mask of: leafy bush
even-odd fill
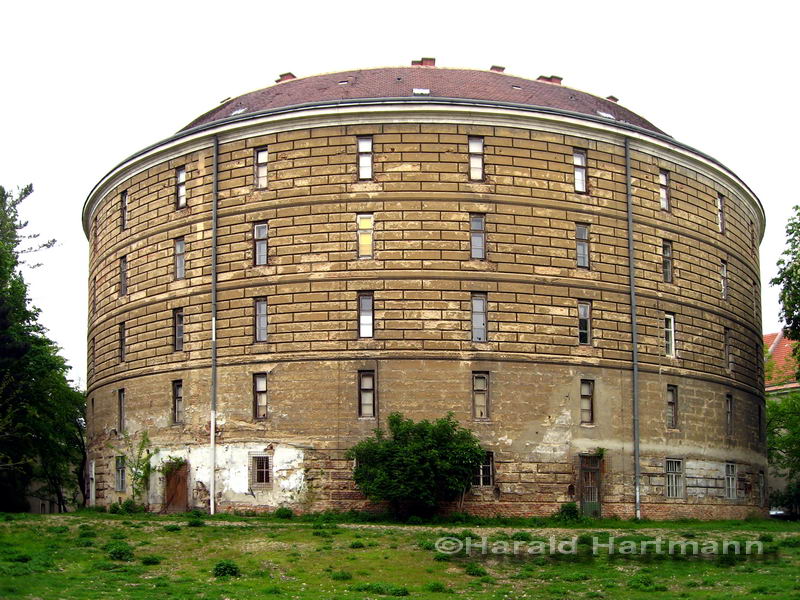
[[[440,582],[436,581],[437,582],[431,582],[425,585],[424,588],[425,591],[436,593],[452,593],[452,590],[444,584]]]
[[[429,540],[422,540],[418,542],[418,547],[421,549],[430,551],[435,550],[435,543]]]
[[[201,527],[205,525],[205,521],[203,519],[197,518],[192,518],[187,521],[186,525],[189,527]]]
[[[146,555],[141,558],[142,565],[157,565],[161,563],[161,557],[154,555]]]
[[[133,548],[128,543],[120,541],[113,541],[106,545],[107,554],[110,559],[118,561],[131,561],[134,557]]]
[[[78,537],[81,538],[93,538],[97,537],[97,532],[91,529],[81,528],[78,533]]]
[[[366,583],[354,585],[351,589],[355,591],[371,593],[380,595],[400,597],[409,595],[408,589],[404,587],[381,583]]]
[[[181,527],[177,525],[173,524],[168,524],[163,527],[164,531],[172,532],[176,532],[181,530]]]
[[[465,569],[465,573],[470,576],[479,577],[488,576],[486,569],[474,562],[466,563]]]
[[[577,522],[581,520],[581,515],[578,507],[575,502],[562,503],[557,512],[553,515],[555,519],[561,522]]]
[[[276,518],[283,519],[291,519],[294,515],[292,509],[285,507],[280,507],[275,510],[273,514]]]
[[[450,555],[445,553],[439,552],[438,552],[434,555],[433,559],[438,562],[446,562],[450,560]]]
[[[230,560],[221,560],[213,567],[213,575],[216,577],[234,576],[239,576],[241,573],[240,569],[236,563]]]
[[[643,573],[633,575],[628,581],[628,587],[635,590],[640,591],[652,592],[655,591],[666,591],[667,587],[663,585],[657,584],[654,582],[653,578],[648,575]]]
[[[759,534],[758,541],[763,542],[774,542],[774,538],[773,534],[765,533],[760,535]]]
[[[530,541],[534,538],[529,532],[523,531],[516,531],[511,535],[511,539],[517,541]]]
[[[127,515],[147,512],[147,507],[143,504],[136,503],[133,499],[129,498],[121,503],[112,503],[108,508],[108,512],[112,514],[122,514]]]
[[[347,457],[356,461],[354,479],[357,486],[371,501],[387,501],[395,514],[401,516],[431,514],[441,503],[454,500],[470,486],[475,471],[483,462],[485,454],[474,434],[466,428],[461,427],[451,414],[433,422],[425,420],[415,423],[398,413],[392,413],[388,419],[389,433],[377,428],[374,436],[361,441],[348,451]]]
[[[335,571],[330,574],[331,579],[337,581],[345,581],[352,580],[353,577],[351,573],[343,570],[338,570],[340,571]]]
[[[358,549],[366,547],[364,543],[358,540],[351,542],[350,546],[348,546],[352,549]]]

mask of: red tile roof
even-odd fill
[[[627,123],[659,133],[664,133],[648,121],[613,101],[560,85],[560,78],[549,77],[544,81],[535,81],[508,75],[500,72],[441,68],[428,66],[365,69],[318,75],[301,78],[291,78],[291,74],[284,74],[280,83],[229,100],[194,120],[184,130],[233,116],[315,102],[338,102],[354,99],[402,98],[447,98],[485,100],[565,110]]]
[[[774,391],[778,389],[784,389],[788,387],[800,387],[800,383],[796,380],[797,364],[792,352],[794,347],[797,342],[792,341],[785,338],[782,331],[775,333],[765,334],[763,337],[764,343],[773,362],[773,366],[769,378],[765,383],[767,391]]]

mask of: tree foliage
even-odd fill
[[[66,376],[68,368],[55,343],[48,339],[43,328],[38,322],[38,311],[30,305],[25,282],[19,268],[24,263],[23,256],[53,245],[53,241],[39,242],[36,235],[27,235],[23,231],[27,224],[19,219],[18,207],[33,191],[30,185],[13,194],[0,187],[0,510],[25,510],[25,493],[32,490],[43,498],[55,500],[62,511],[70,499],[65,493],[82,498],[82,485],[84,454],[84,395],[72,387]]]
[[[771,280],[770,284],[780,286],[779,298],[781,306],[779,313],[784,325],[784,332],[788,339],[800,341],[800,206],[794,206],[794,214],[789,220],[786,227],[786,247],[777,263],[778,271],[776,277]],[[795,344],[793,352],[796,359],[800,359],[800,344]]]
[[[460,426],[451,414],[432,422],[426,420],[416,423],[394,412],[388,419],[388,434],[380,429],[375,430],[375,436],[361,441],[348,451],[348,457],[356,461],[354,477],[357,486],[372,501],[387,501],[395,513],[402,515],[422,515],[431,513],[443,502],[455,500],[469,488],[473,477],[484,458],[485,452],[472,432]]]

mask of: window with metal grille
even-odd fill
[[[255,187],[261,189],[268,188],[268,147],[259,147],[254,150],[255,180]]]
[[[716,199],[717,213],[717,223],[719,232],[723,234],[725,233],[726,222],[725,213],[725,199],[723,195],[719,194]]]
[[[722,299],[727,299],[728,295],[728,265],[727,261],[723,260],[720,263],[720,277],[721,295]]]
[[[667,498],[684,498],[684,484],[683,461],[679,459],[667,459],[665,471],[665,490]]]
[[[126,327],[125,322],[121,322],[118,327],[119,331],[118,333],[119,343],[119,361],[123,363],[126,359]]]
[[[121,433],[125,431],[126,423],[125,407],[126,395],[125,390],[126,389],[122,388],[117,390],[117,405],[118,411],[117,420],[118,432]]]
[[[675,357],[676,353],[675,340],[675,318],[674,314],[666,313],[664,320],[664,340],[665,356],[670,357]]]
[[[725,401],[725,426],[727,435],[732,435],[734,430],[734,400],[732,394],[726,394]]]
[[[115,492],[125,492],[126,482],[125,456],[117,456],[115,459]]]
[[[187,206],[186,185],[186,171],[185,167],[180,167],[175,170],[176,185],[175,189],[176,207],[179,208],[183,208]]]
[[[578,302],[578,332],[579,344],[583,345],[587,345],[591,344],[591,303],[587,302]]]
[[[372,292],[363,292],[358,295],[358,316],[359,338],[372,338],[374,334],[374,297]]]
[[[270,460],[269,456],[251,456],[251,486],[264,486],[269,484],[271,480],[270,464]]]
[[[253,392],[254,398],[253,403],[254,419],[264,419],[268,417],[267,408],[267,373],[257,373],[253,375]]]
[[[128,193],[126,189],[120,193],[120,224],[121,230],[125,230],[127,228],[128,220]]]
[[[470,224],[471,258],[482,260],[486,258],[486,218],[484,214],[470,214]]]
[[[577,193],[587,193],[588,189],[587,182],[587,156],[585,150],[579,150],[575,149],[573,153],[574,175],[574,188]]]
[[[254,311],[255,315],[254,322],[255,335],[254,336],[255,342],[266,342],[268,334],[268,320],[267,313],[268,307],[266,298],[256,298],[254,302]]]
[[[594,380],[581,380],[580,385],[580,413],[581,423],[586,424],[594,423]]]
[[[659,170],[659,196],[661,209],[665,211],[669,211],[671,207],[670,184],[670,175],[668,171],[664,170]]]
[[[589,268],[590,264],[590,227],[586,224],[576,224],[576,266],[580,268]]]
[[[485,294],[476,294],[471,295],[472,317],[472,340],[478,342],[483,342],[487,341],[487,298]]]
[[[174,240],[174,275],[176,280],[180,280],[185,278],[185,241],[183,237],[181,237]]]
[[[182,380],[177,380],[172,382],[173,413],[173,423],[184,423],[184,409],[183,386]]]
[[[678,390],[676,385],[668,385],[666,393],[667,397],[667,405],[666,426],[670,429],[678,429]]]
[[[473,405],[473,417],[476,419],[489,419],[489,373],[485,372],[473,372],[472,377],[473,383],[472,387]]]
[[[469,178],[473,181],[482,181],[484,178],[484,137],[470,136],[468,139],[469,163]]]
[[[371,370],[369,371],[358,371],[359,391],[359,417],[375,418],[376,414],[376,397],[375,372]]]
[[[119,259],[119,295],[122,296],[126,295],[128,290],[127,279],[127,258],[128,257],[124,256]]]
[[[664,282],[672,283],[673,279],[673,263],[672,242],[667,240],[662,240],[662,270]]]
[[[179,308],[173,310],[173,331],[174,351],[182,351],[184,347],[184,316],[183,309]]]
[[[494,456],[493,452],[487,451],[484,455],[484,459],[482,463],[478,468],[473,481],[474,486],[493,486],[494,464]]]
[[[358,258],[373,258],[374,221],[374,214],[357,214],[357,232],[358,254]]]
[[[373,178],[373,137],[357,137],[358,167],[358,176],[360,180],[369,180]]]
[[[725,468],[725,497],[729,499],[737,499],[737,466],[733,463],[726,463]]]
[[[259,266],[268,265],[268,224],[265,222],[254,223],[253,230],[253,239],[254,247],[253,251],[254,259],[254,265]]]
[[[726,370],[730,373],[733,373],[734,367],[734,360],[732,344],[732,333],[730,328],[724,328],[724,362]]]

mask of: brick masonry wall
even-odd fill
[[[364,367],[378,371],[380,418],[396,409],[413,418],[435,418],[451,410],[495,452],[496,487],[473,490],[463,505],[474,512],[546,514],[575,496],[577,454],[605,447],[602,497],[606,513],[623,515],[631,511],[630,402],[631,343],[624,158],[622,145],[530,129],[449,124],[389,124],[314,128],[252,137],[219,146],[219,296],[217,330],[220,367],[220,443],[270,440],[308,445],[308,508],[365,505],[352,483],[342,451],[371,432],[377,422],[356,417],[356,372]],[[757,427],[761,394],[758,266],[753,223],[743,199],[719,179],[635,149],[632,155],[641,383],[643,473],[671,457],[736,460],[751,480],[764,465],[764,449]],[[90,433],[100,500],[113,482],[113,454],[103,447],[116,436],[116,390],[126,388],[128,430],[148,431],[156,447],[176,447],[207,444],[210,341],[210,200],[213,173],[210,150],[200,150],[148,169],[113,189],[98,206],[91,226],[89,360]],[[704,495],[668,503],[655,475],[644,479],[646,508],[653,516],[702,515],[706,505],[735,514],[755,508],[754,485],[737,502]],[[470,371],[491,373],[491,421],[472,421]],[[489,341],[471,342],[470,297],[474,291],[488,294]],[[366,290],[375,292],[375,337],[367,340],[357,338],[357,294]],[[375,215],[374,259],[357,258],[355,216],[366,211]],[[488,261],[470,260],[469,213],[486,214]],[[268,372],[270,416],[264,423],[252,419],[252,373]],[[357,181],[355,144],[357,135],[374,136],[374,181]],[[467,136],[485,136],[485,182],[468,181]],[[595,380],[596,425],[579,425],[579,381]],[[587,150],[589,194],[573,193],[572,148]],[[590,224],[591,269],[576,269],[575,223]],[[592,301],[593,344],[578,345],[577,300]],[[171,425],[171,381],[182,379],[188,412],[185,425]],[[253,266],[253,222],[269,225],[268,265]],[[665,392],[667,384],[679,386],[680,429],[665,428]],[[268,342],[254,343],[254,298],[268,298]],[[254,189],[254,148],[269,146],[269,187]],[[663,356],[663,313],[676,313],[677,357]],[[185,349],[172,351],[172,311],[185,311]],[[670,170],[672,210],[659,210],[658,169]],[[186,240],[186,278],[175,281],[173,247],[177,236]],[[175,208],[175,169],[184,165],[187,175],[187,208]],[[661,240],[673,243],[674,283],[663,283]],[[725,394],[735,396],[735,433],[725,435]],[[726,197],[726,233],[717,232],[715,200],[719,192]],[[721,298],[719,261],[728,261],[729,297]],[[128,190],[128,228],[121,230],[119,193]],[[726,370],[724,328],[732,332],[733,371]],[[120,296],[119,259],[127,257],[128,290]],[[119,323],[126,328],[125,361],[119,362]],[[229,506],[247,504],[230,496]]]

